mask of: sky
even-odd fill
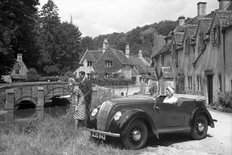
[[[102,34],[107,34],[115,32],[127,32],[138,26],[143,26],[148,24],[152,24],[164,20],[177,20],[179,16],[191,17],[195,17],[197,14],[197,2],[207,2],[206,13],[209,13],[214,10],[219,8],[218,0],[205,0],[201,1],[197,0],[52,0],[57,6],[59,10],[58,12],[61,19],[61,21],[65,21],[70,22],[71,16],[74,25],[78,26],[78,27],[81,32],[83,37],[86,36],[95,37]],[[40,8],[48,1],[46,0],[40,0]]]

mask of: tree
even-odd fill
[[[36,27],[37,11],[38,0],[29,0],[31,1],[23,0],[1,0],[0,5],[0,62],[1,60],[0,69],[0,74],[7,74],[12,68],[14,63],[15,57],[18,53],[22,53],[24,56],[24,62],[29,66],[34,66],[37,55],[36,41],[35,38],[36,34],[35,27]]]
[[[40,71],[40,72],[44,73],[48,75],[55,75],[59,74],[59,69],[58,65],[55,61],[57,54],[57,50],[60,50],[59,47],[57,40],[58,39],[57,34],[58,36],[58,28],[61,23],[58,14],[58,9],[54,2],[52,0],[48,0],[48,2],[42,6],[42,10],[40,12],[39,17],[40,15],[39,22],[39,26],[38,30],[39,34],[38,39],[38,44],[40,48],[40,56],[39,63],[42,67]]]
[[[40,15],[40,19],[39,36],[38,40],[40,47],[40,51],[41,55],[39,63],[41,64],[42,68],[41,72],[47,75],[56,75],[63,74],[68,71],[76,69],[78,67],[79,57],[81,50],[80,46],[81,34],[77,26],[67,22],[61,23],[58,14],[58,8],[52,0],[48,0],[48,1],[42,8]]]
[[[60,74],[63,74],[68,71],[72,71],[76,69],[79,65],[79,57],[81,53],[81,35],[82,35],[78,28],[72,24],[66,22],[61,24],[60,25],[58,28],[58,39],[59,47],[56,53],[57,53],[56,59],[54,60],[60,70]]]

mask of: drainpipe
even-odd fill
[[[225,78],[226,70],[226,58],[225,45],[225,36],[226,30],[224,30],[222,31],[223,37],[223,56],[224,68],[223,66],[224,71],[223,76],[223,85],[224,89],[223,87],[224,93],[226,89],[225,90],[226,84],[226,76]]]

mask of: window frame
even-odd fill
[[[192,76],[189,76],[187,77],[188,81],[188,90],[193,90],[192,83],[192,78],[193,80]]]
[[[106,67],[112,67],[113,63],[112,60],[107,60],[105,61]]]
[[[87,61],[87,67],[92,67],[92,61]]]

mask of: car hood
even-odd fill
[[[120,104],[131,104],[135,103],[133,104],[144,103],[142,104],[147,103],[153,103],[155,102],[155,98],[152,97],[148,95],[133,95],[131,96],[130,96],[119,98],[109,100],[113,102],[113,103]]]

